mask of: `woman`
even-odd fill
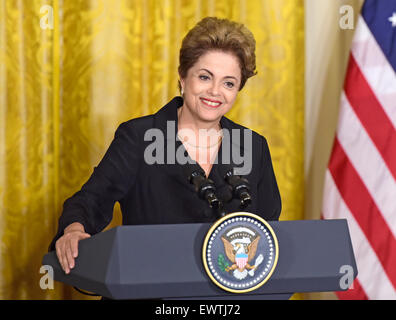
[[[224,168],[236,163],[234,155],[244,154],[243,162],[250,162],[243,177],[249,181],[252,201],[246,211],[262,216],[265,220],[278,220],[281,209],[281,202],[268,148],[265,138],[223,117],[232,107],[239,91],[243,88],[248,78],[255,75],[255,41],[251,32],[242,25],[228,20],[208,17],[199,22],[184,38],[180,52],[179,87],[182,97],[176,97],[155,114],[130,120],[120,125],[106,154],[82,189],[65,201],[63,211],[59,221],[58,233],[50,246],[52,250],[56,248],[57,255],[64,272],[69,273],[78,254],[78,241],[103,230],[111,221],[115,202],[120,201],[124,225],[135,224],[194,223],[213,222],[217,218],[205,200],[198,196],[195,189],[186,176],[186,161],[195,165],[195,169],[203,171],[206,177],[214,182],[217,195],[227,212],[240,211],[240,199],[230,196],[230,189],[224,179]],[[228,151],[232,156],[225,156]]]

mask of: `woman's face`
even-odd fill
[[[184,92],[184,104],[192,116],[204,122],[214,122],[219,121],[221,117],[229,111],[234,103],[237,96],[241,80],[241,71],[237,57],[233,54],[220,51],[209,51],[200,57],[196,63],[188,70],[187,75],[184,79],[180,79],[181,85]]]

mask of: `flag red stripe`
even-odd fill
[[[346,204],[349,208],[376,254],[394,288],[396,288],[396,240],[371,196],[359,175],[349,160],[345,152],[336,137],[334,144],[331,157],[329,164],[329,169],[333,177],[335,183]]]
[[[349,289],[345,291],[339,291],[335,292],[338,298],[344,300],[368,300],[368,298],[358,279],[356,278],[353,283],[353,289]]]
[[[396,179],[396,131],[392,123],[386,114],[375,94],[366,80],[357,63],[352,54],[351,53],[349,60],[346,78],[344,86],[345,93],[351,105],[361,122],[363,126],[379,151],[394,178]]]

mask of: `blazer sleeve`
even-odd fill
[[[281,212],[281,199],[275,175],[272,164],[271,157],[268,145],[266,139],[262,136],[262,165],[261,176],[258,185],[259,211],[265,213],[265,220],[278,220]]]
[[[50,245],[49,250],[54,250],[56,241],[62,236],[65,228],[72,223],[77,222],[81,223],[84,227],[86,232],[90,234],[95,234],[101,231],[111,222],[113,215],[113,210],[115,202],[123,198],[134,182],[139,168],[139,150],[138,139],[131,123],[126,122],[121,124],[116,131],[114,138],[104,156],[87,181],[78,192],[64,202],[63,210],[58,223],[58,232]]]

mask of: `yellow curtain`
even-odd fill
[[[53,290],[42,290],[39,285],[41,260],[55,231],[64,200],[78,190],[87,179],[109,145],[118,124],[131,118],[153,113],[178,93],[177,86],[178,53],[182,38],[204,16],[226,17],[247,24],[257,39],[257,76],[249,80],[228,117],[267,136],[283,201],[282,219],[303,219],[303,195],[304,34],[303,0],[149,0],[72,0],[47,0],[44,5],[42,0],[0,0],[0,278],[0,299],[58,299],[85,298],[69,287],[56,282]],[[111,227],[120,222],[119,211],[117,206]]]

